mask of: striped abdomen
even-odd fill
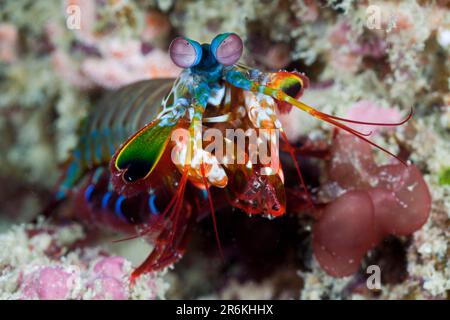
[[[158,79],[138,82],[122,88],[116,91],[108,93],[86,118],[80,129],[80,140],[71,157],[56,194],[57,199],[68,198],[74,200],[74,211],[77,216],[88,219],[103,226],[108,225],[116,229],[123,229],[133,225],[147,222],[152,216],[156,216],[165,206],[164,199],[168,199],[175,188],[174,182],[178,175],[175,169],[165,168],[160,169],[161,174],[155,174],[154,179],[155,183],[154,187],[131,198],[126,198],[113,190],[110,181],[109,162],[116,149],[134,132],[155,118],[162,108],[161,102],[170,90],[174,79]]]

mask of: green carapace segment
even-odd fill
[[[149,124],[134,135],[123,148],[116,160],[116,167],[121,170],[126,170],[123,177],[126,181],[131,182],[145,178],[152,172],[164,151],[169,140],[175,124],[160,126],[161,121],[159,120]]]

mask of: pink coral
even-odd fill
[[[0,62],[7,63],[11,63],[17,60],[17,52],[18,33],[17,29],[14,25],[10,24],[2,23],[0,26]]]
[[[93,44],[97,41],[98,35],[96,35],[95,30],[96,25],[97,21],[96,14],[97,16],[97,5],[96,1],[88,0],[66,0],[66,4],[64,7],[65,14],[68,16],[76,14],[69,9],[74,8],[79,8],[79,11],[82,16],[83,17],[79,20],[80,24],[79,28],[74,28],[75,35],[82,41],[89,44]]]
[[[93,271],[94,279],[88,283],[88,287],[94,291],[93,299],[97,300],[100,299],[107,299],[120,300],[127,299],[126,286],[126,275],[123,269],[124,268],[125,260],[121,257],[108,257],[100,259],[95,265]]]
[[[82,64],[81,68],[84,74],[94,82],[103,87],[108,88],[117,88],[127,84],[146,79],[170,77],[176,77],[181,70],[173,64],[168,54],[158,49],[154,49],[146,55],[142,54],[140,42],[132,40],[124,42],[114,39],[112,39],[101,43],[100,48],[103,58],[87,58]]]
[[[120,300],[127,299],[126,276],[124,269],[125,260],[121,257],[106,257],[101,259],[93,266],[93,280],[89,281],[88,286],[94,293],[92,299],[98,300],[99,299],[107,299]]]
[[[373,39],[367,40],[362,38],[352,39],[352,29],[347,23],[343,22],[335,25],[331,30],[328,36],[328,38],[332,48],[330,51],[330,62],[333,67],[339,70],[347,72],[354,73],[358,70],[364,57],[380,58],[385,55],[387,47],[387,42],[374,36]]]
[[[313,22],[317,20],[319,16],[320,10],[319,4],[315,1],[311,0],[308,0],[304,1],[305,8],[304,9],[304,13],[298,17],[300,20],[306,22]]]
[[[75,284],[75,280],[76,278],[74,274],[65,270],[59,266],[46,266],[26,276],[22,284],[23,289],[22,294],[22,299],[41,299],[48,300],[67,299]]]
[[[99,17],[104,4],[83,0],[67,0],[64,8],[68,16],[73,16],[81,11],[80,27],[71,29],[77,39],[73,48],[84,53],[79,64],[74,64],[75,60],[66,55],[59,49],[53,55],[53,62],[56,70],[73,84],[83,89],[87,88],[94,84],[107,89],[114,89],[135,82],[147,79],[177,77],[180,71],[172,62],[167,53],[152,46],[157,44],[163,48],[165,39],[171,31],[171,25],[169,20],[163,13],[153,10],[148,11],[145,17],[145,24],[138,38],[126,38],[116,33],[114,22],[108,27],[98,30]],[[58,31],[50,26],[47,31],[48,38],[52,40],[58,37]]]
[[[371,101],[367,100],[361,100],[350,107],[346,114],[346,118],[354,120],[363,121],[368,121],[369,118],[371,122],[386,123],[398,123],[401,119],[401,115],[399,111],[393,108],[384,108]],[[376,126],[361,125],[350,123],[348,125],[356,130],[364,132],[371,131],[375,134],[381,130],[388,130],[393,128]]]
[[[95,293],[92,298],[94,300],[103,300],[107,299],[112,300],[123,300],[128,298],[126,293],[126,289],[124,286],[123,281],[117,279],[113,277],[105,276],[99,276],[89,283],[88,284],[88,288],[92,289]]]
[[[125,274],[124,269],[123,271],[125,260],[121,257],[105,257],[98,261],[94,266],[93,270],[96,275],[104,275],[116,278],[116,279],[120,279],[124,278]]]
[[[58,49],[51,53],[51,59],[54,69],[60,76],[68,81],[73,85],[79,88],[87,89],[93,86],[93,82],[80,72],[75,66],[74,62],[66,53]]]
[[[427,221],[431,208],[431,197],[427,186],[419,170],[413,165],[405,166],[401,164],[378,166],[374,163],[370,146],[354,137],[347,134],[338,134],[331,152],[332,158],[329,169],[329,178],[348,191],[330,203],[320,212],[318,221],[313,227],[313,248],[315,256],[326,272],[335,277],[347,276],[357,271],[361,260],[367,251],[371,249],[388,235],[408,235],[419,229]]]
[[[86,246],[85,235],[78,224],[64,226],[39,223],[39,225],[20,226],[8,233],[0,233],[0,241],[3,247],[11,248],[8,253],[0,256],[0,270],[9,284],[7,285],[15,290],[6,293],[0,287],[0,298],[11,297],[15,299],[37,299],[44,300],[67,299],[150,299],[162,298],[167,288],[160,275],[156,273],[137,279],[135,285],[131,286],[129,281],[132,269],[131,262],[122,257],[108,255],[107,251],[91,246]]]

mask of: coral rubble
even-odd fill
[[[202,1],[140,0],[102,1],[68,0],[56,6],[53,0],[5,1],[0,9],[0,183],[0,299],[161,299],[165,298],[360,299],[448,299],[450,290],[450,8],[447,1],[356,1],[350,0]],[[89,108],[94,107],[103,91],[144,79],[176,77],[181,69],[173,65],[167,53],[168,44],[173,35],[180,34],[205,43],[220,32],[237,32],[244,40],[244,63],[265,70],[282,69],[303,71],[311,80],[301,99],[321,111],[358,120],[377,122],[397,122],[413,107],[415,116],[405,126],[382,130],[365,126],[364,130],[373,131],[372,141],[412,163],[409,169],[402,169],[383,153],[353,142],[327,125],[296,109],[279,115],[291,143],[300,148],[306,143],[324,144],[327,157],[298,156],[315,198],[327,203],[322,213],[329,218],[315,222],[303,209],[291,208],[282,222],[236,217],[240,212],[225,212],[218,225],[233,240],[223,243],[230,261],[221,266],[214,257],[210,225],[202,221],[190,251],[178,266],[164,274],[152,274],[141,277],[132,288],[128,282],[133,262],[114,253],[110,241],[90,243],[89,228],[72,222],[18,224],[33,219],[52,192],[62,167],[79,138],[77,131]],[[371,291],[366,284],[369,265],[382,266],[381,287]],[[344,243],[357,240],[352,252],[340,252]],[[257,239],[263,235],[279,237],[268,239],[263,252]],[[393,201],[391,191],[406,207],[400,207]],[[405,180],[392,181],[394,171]],[[337,260],[328,251],[340,253]],[[261,267],[261,256],[267,265]]]

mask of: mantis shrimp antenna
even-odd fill
[[[365,125],[382,126],[398,126],[403,124],[410,120],[414,112],[414,108],[411,108],[409,113],[407,117],[403,120],[398,122],[390,123],[384,123],[370,122],[353,120],[339,117],[326,114],[322,113],[321,114],[330,118],[341,121],[346,122],[352,123]]]
[[[391,152],[366,138],[364,138],[372,133],[364,134],[341,123],[338,121],[360,124],[364,125],[381,126],[397,126],[405,123],[413,116],[413,111],[412,107],[408,116],[403,120],[399,122],[395,123],[381,123],[360,121],[343,118],[330,115],[319,111],[307,105],[288,96],[286,96],[285,100],[290,103],[302,110],[306,111],[313,116],[319,119],[334,125],[343,130],[352,134],[356,136],[360,139],[390,155],[406,166],[407,166],[406,162],[401,159],[397,156]]]
[[[245,75],[238,70],[234,69],[228,72],[226,76],[227,81],[237,87],[254,92],[259,92],[272,97],[278,101],[285,102],[290,104],[308,113],[314,117],[329,123],[345,131],[354,135],[360,139],[381,150],[390,155],[406,166],[407,166],[406,162],[401,159],[397,156],[386,149],[367,139],[366,137],[371,135],[371,132],[366,134],[349,127],[341,122],[346,122],[376,126],[397,126],[402,124],[409,120],[412,117],[413,111],[412,109],[407,118],[400,122],[396,123],[382,123],[358,121],[334,116],[321,112],[306,104],[297,100],[279,89],[262,85],[255,81],[252,81],[246,78]]]
[[[312,200],[310,193],[309,193],[305,182],[295,155],[294,149],[290,144],[287,137],[285,132],[281,130],[281,134],[287,146],[288,150],[289,153],[293,161],[299,178],[303,188],[305,191],[307,195],[308,201],[311,207],[314,208],[315,206]]]
[[[200,168],[203,181],[205,188],[206,188],[208,200],[210,208],[211,215],[212,217],[215,234],[216,240],[220,254],[222,259],[224,259],[224,256],[218,231],[217,226],[215,212],[213,204],[212,199],[207,181],[205,171],[204,163],[203,162],[200,164]]]

